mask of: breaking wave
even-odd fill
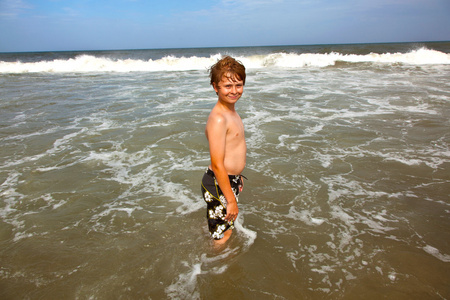
[[[160,59],[153,60],[129,59],[116,59],[86,54],[82,54],[73,58],[31,62],[10,62],[0,61],[0,73],[37,73],[41,72],[54,73],[81,73],[104,72],[150,72],[173,71],[205,70],[223,56],[222,54],[211,55],[210,57],[199,57],[195,56],[185,57],[166,56]],[[339,62],[354,63],[408,64],[413,65],[435,65],[450,64],[450,55],[442,52],[425,48],[421,48],[407,53],[372,53],[364,55],[352,54],[343,54],[332,52],[324,54],[316,53],[275,53],[262,55],[236,56],[243,64],[250,69],[273,68],[289,68],[322,67],[332,66]]]

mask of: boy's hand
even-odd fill
[[[239,192],[242,192],[244,187],[244,184],[243,177],[241,174],[240,179]]]
[[[229,201],[231,202],[227,203],[227,213],[225,217],[225,220],[230,221],[235,221],[238,215],[239,211],[236,201]]]

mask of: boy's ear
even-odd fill
[[[213,83],[213,87],[216,93],[217,95],[218,93],[218,87],[216,83],[214,81]]]

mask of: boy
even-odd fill
[[[220,60],[210,68],[210,82],[219,97],[208,118],[205,133],[208,140],[211,162],[202,180],[202,193],[207,206],[207,215],[209,231],[217,244],[224,244],[230,237],[239,211],[237,204],[239,192],[243,190],[242,172],[246,163],[246,144],[244,134],[244,128],[241,118],[235,110],[235,104],[242,95],[246,77],[245,68],[242,64],[231,57],[227,56]]]

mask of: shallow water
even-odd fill
[[[129,51],[131,69],[123,69],[123,62],[109,58],[109,65],[98,65],[99,59],[117,52],[104,52],[83,58],[89,68],[83,71],[63,55],[59,70],[34,72],[31,68],[43,66],[45,59],[19,54],[33,63],[23,66],[11,59],[13,65],[0,65],[0,219],[0,295],[2,299],[53,298],[84,299],[130,298],[135,299],[203,299],[231,297],[243,299],[380,299],[445,299],[450,297],[450,220],[450,153],[449,149],[450,83],[449,47],[444,42],[436,51],[430,46],[412,54],[404,49],[414,45],[380,45],[340,46],[342,54],[355,53],[353,57],[327,54],[333,47],[311,47],[314,57],[300,55],[308,52],[308,47],[288,48],[259,48],[186,50],[184,62],[171,58],[165,69],[135,70],[137,60],[162,63],[157,53]],[[240,197],[240,216],[232,237],[224,249],[214,249],[207,233],[204,204],[200,192],[200,180],[210,160],[203,126],[216,99],[205,70],[218,52],[236,54],[248,67],[248,76],[244,94],[237,106],[245,126],[248,151],[245,188]],[[370,53],[370,49],[382,55],[384,61]],[[46,65],[58,58],[48,55]]]

